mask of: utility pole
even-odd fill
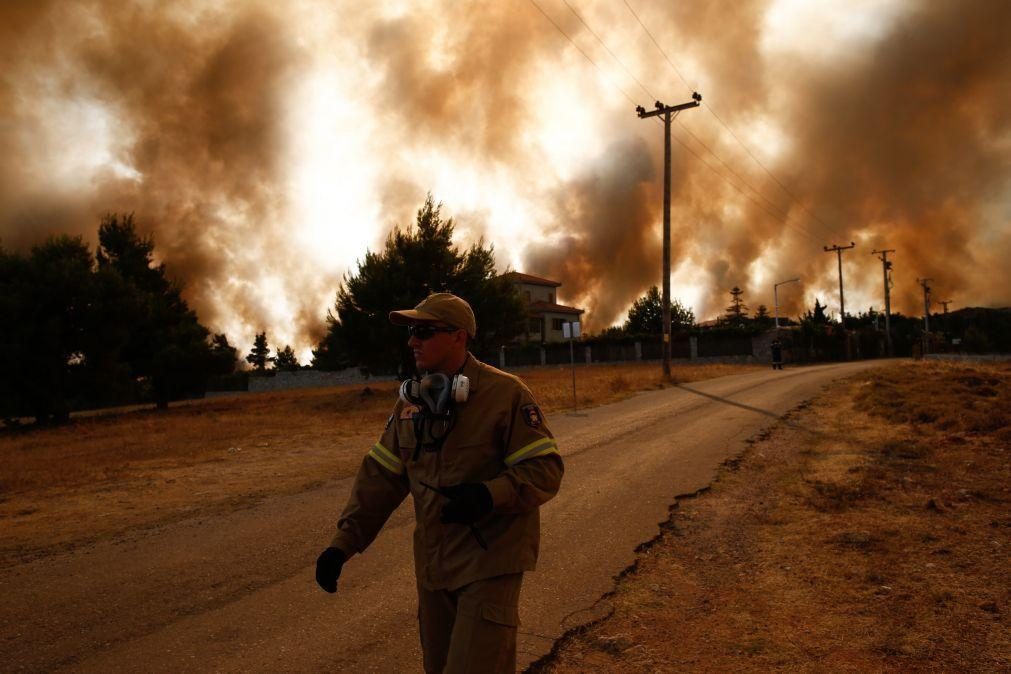
[[[825,252],[836,252],[838,261],[839,288],[840,300],[840,323],[845,329],[845,312],[842,268],[841,263],[841,256],[843,251],[854,248],[856,243],[852,242],[847,246],[832,245],[834,246],[823,246]]]
[[[664,182],[663,215],[662,315],[663,327],[663,374],[666,379],[670,379],[671,371],[670,278],[670,190],[671,168],[671,121],[682,110],[699,106],[702,98],[697,92],[693,92],[691,102],[668,107],[659,101],[655,102],[655,110],[647,112],[642,106],[637,106],[636,110],[640,119],[658,116],[663,116],[665,134],[664,143]]]
[[[930,299],[931,289],[928,284],[933,278],[917,278],[917,283],[922,286],[924,294],[924,331],[929,334],[930,331],[929,326],[929,319]]]
[[[887,353],[889,357],[894,356],[893,352],[892,335],[890,329],[890,290],[892,285],[891,276],[892,262],[887,259],[888,253],[894,253],[896,249],[884,249],[880,250],[874,249],[871,254],[879,256],[883,266],[884,299],[885,311],[885,320],[886,342]]]
[[[774,296],[775,318],[775,328],[779,330],[779,323],[778,286],[795,282],[799,282],[799,278],[794,278],[788,280],[779,282],[774,284]]]
[[[947,332],[949,330],[948,315],[948,305],[952,303],[952,300],[938,300],[937,302],[943,306],[943,331]]]

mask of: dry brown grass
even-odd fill
[[[235,396],[177,405],[161,413],[152,410],[77,418],[68,426],[50,429],[24,429],[0,433],[0,520],[4,529],[0,545],[0,565],[54,546],[84,542],[137,527],[232,508],[245,501],[305,489],[325,481],[353,475],[366,449],[380,433],[396,397],[396,383],[382,382],[371,385]],[[603,404],[661,385],[658,364],[577,366],[577,386],[580,408]],[[570,368],[530,368],[519,372],[548,414],[572,408]],[[748,370],[743,366],[710,365],[675,369],[679,381],[692,381]]]
[[[915,367],[884,370],[871,374],[855,399],[859,409],[894,422],[910,424],[915,426],[926,425],[941,431],[969,433],[987,433],[1007,429],[1011,423],[1011,364],[965,364],[929,361],[917,363]]]
[[[1008,671],[1011,666],[1011,636],[1005,620],[1011,605],[1007,560],[1011,537],[1011,473],[1006,420],[1011,369],[1005,366],[962,366],[939,363],[910,363],[871,372],[841,383],[751,446],[741,461],[729,463],[709,493],[680,503],[657,541],[646,549],[610,599],[613,616],[564,641],[547,671],[567,672],[724,671]]]
[[[392,382],[363,387],[264,394],[210,400],[176,406],[166,412],[146,411],[81,418],[62,428],[0,433],[0,518],[5,529],[0,548],[0,565],[55,546],[81,543],[134,528],[191,516],[198,512],[214,512],[274,493],[289,493],[355,470],[362,452],[384,422],[395,386]]]

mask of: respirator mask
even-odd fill
[[[452,429],[455,419],[452,413],[454,404],[466,402],[469,396],[470,384],[469,379],[460,373],[451,378],[442,373],[434,373],[422,377],[405,380],[400,386],[399,393],[401,400],[406,404],[418,406],[422,412],[414,416],[414,427],[417,444],[415,456],[422,447],[432,450],[440,449],[443,441]]]
[[[450,403],[461,403],[466,402],[469,396],[470,383],[467,377],[460,374],[455,375],[451,380],[446,374],[436,373],[419,378],[408,379],[402,382],[400,389],[400,398],[407,404],[417,405],[433,416],[442,416],[448,414],[450,409]]]

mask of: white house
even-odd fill
[[[520,296],[526,304],[528,317],[526,332],[518,337],[517,341],[523,343],[547,343],[564,341],[563,332],[563,323],[580,321],[583,310],[558,303],[557,289],[561,286],[560,282],[520,272],[509,272],[503,276],[516,286]]]

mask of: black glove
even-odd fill
[[[492,497],[487,487],[481,483],[465,483],[453,486],[444,487],[439,491],[450,500],[443,506],[440,519],[442,523],[452,523],[471,524],[491,513],[493,506]]]
[[[329,547],[319,555],[316,565],[316,581],[322,589],[329,593],[335,593],[337,588],[337,580],[342,572],[342,567],[346,560],[346,555],[341,549],[334,547]]]

